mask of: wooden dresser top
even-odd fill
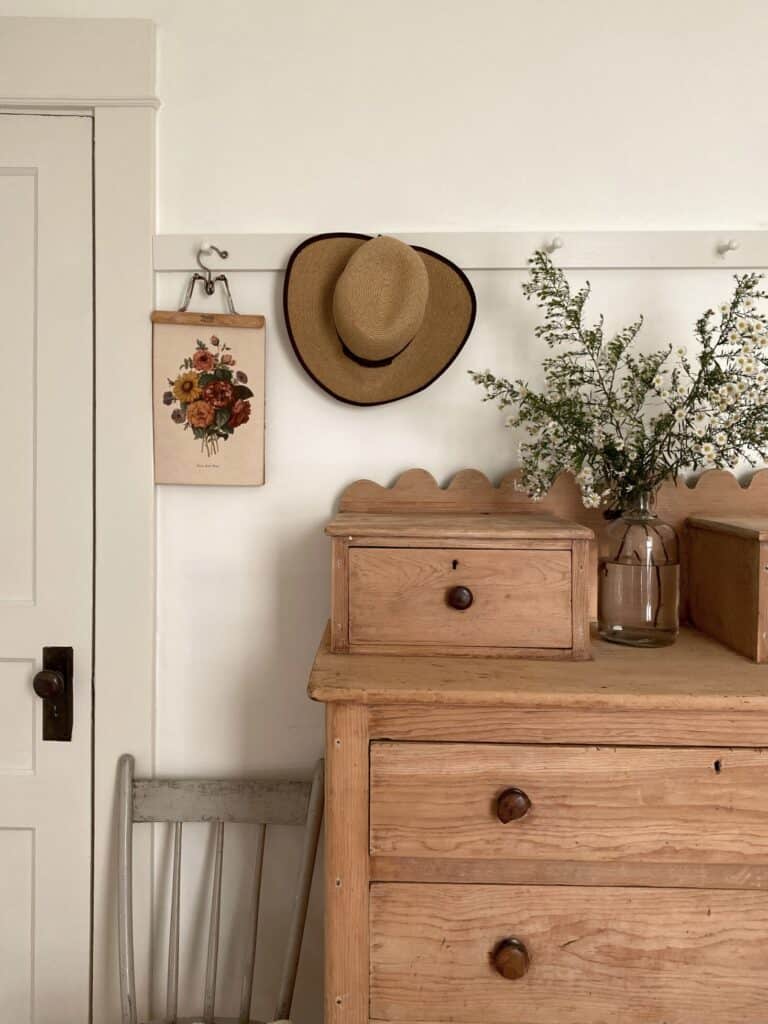
[[[329,628],[325,631],[313,666],[307,691],[312,699],[324,702],[344,701],[371,704],[414,704],[468,706],[512,706],[522,708],[608,708],[616,710],[669,710],[768,711],[768,665],[758,665],[692,629],[683,629],[676,644],[655,650],[640,650],[593,640],[594,661],[583,662],[549,661],[479,657],[394,656],[371,654],[331,654],[329,647]]]
[[[369,537],[433,538],[437,537],[454,539],[459,545],[464,540],[484,540],[526,538],[569,539],[593,539],[595,533],[586,526],[553,516],[528,512],[497,514],[442,513],[340,513],[326,526],[326,533],[332,536]]]

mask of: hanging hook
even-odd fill
[[[717,246],[717,254],[723,258],[729,253],[737,251],[739,248],[739,242],[731,238],[723,242],[720,242]]]
[[[228,251],[220,248],[208,241],[203,241],[197,250],[195,258],[202,273],[196,272],[191,275],[180,308],[182,312],[187,310],[193,294],[195,283],[200,282],[206,295],[211,296],[215,294],[216,284],[220,283],[224,290],[228,310],[232,315],[236,313],[228,281],[224,274],[218,274],[214,277],[214,271],[203,262],[202,256],[211,253],[216,253],[221,259],[226,260],[229,256]]]
[[[202,255],[214,252],[222,259],[226,260],[229,256],[228,251],[219,248],[208,241],[203,241],[196,254],[196,260],[199,266],[204,273],[204,289],[206,294],[210,296],[214,294],[215,290],[215,283],[212,269],[205,265],[202,260]]]

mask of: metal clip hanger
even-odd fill
[[[188,308],[194,291],[195,283],[200,282],[205,295],[212,296],[215,292],[216,284],[221,284],[224,291],[229,314],[236,314],[236,312],[226,274],[217,274],[214,278],[212,269],[205,265],[202,260],[202,256],[214,252],[223,260],[228,259],[229,253],[207,241],[202,243],[196,254],[196,260],[202,272],[195,272],[189,279],[182,304],[179,308],[179,312],[185,312]]]

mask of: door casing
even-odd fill
[[[36,112],[90,111],[94,119],[94,164],[95,476],[94,667],[92,1017],[96,1024],[119,1024],[116,912],[115,786],[117,759],[122,752],[134,753],[140,774],[150,774],[154,767],[154,500],[152,448],[150,311],[153,307],[152,243],[155,226],[155,24],[143,19],[0,18],[0,110]],[[135,846],[135,890],[145,901],[137,900],[137,968],[145,986],[148,980],[149,927],[142,927],[150,912],[151,837]],[[133,410],[129,425],[112,411],[120,400]]]

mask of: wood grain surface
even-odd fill
[[[422,469],[411,469],[400,475],[391,486],[383,486],[370,480],[359,480],[349,485],[340,497],[339,509],[340,513],[467,513],[508,514],[512,512],[554,516],[586,526],[598,534],[605,524],[602,511],[584,507],[578,486],[571,474],[561,473],[544,499],[535,502],[517,488],[519,470],[508,473],[496,486],[482,473],[473,469],[461,470],[442,488],[430,473]],[[687,560],[688,538],[685,521],[693,516],[722,517],[764,517],[768,508],[768,468],[757,472],[744,485],[730,472],[723,470],[707,470],[690,486],[686,483],[666,482],[659,491],[656,512],[676,528],[680,537],[681,573],[681,616],[687,618]],[[596,544],[590,543],[590,603],[592,618],[596,618],[597,570]]]
[[[710,521],[699,518],[691,521],[688,532],[688,572],[689,616],[695,626],[735,650],[757,661],[768,661],[768,544],[762,537],[764,521],[750,520],[749,526],[728,524],[722,520]]]
[[[369,880],[368,839],[368,741],[364,708],[352,705],[336,705],[326,709],[326,755],[325,883],[325,1024],[363,1024],[368,1015],[368,884]]]
[[[376,883],[371,890],[371,1019],[395,1022],[449,1022],[467,1024],[755,1024],[766,1023],[766,943],[768,939],[768,893],[674,889],[390,884]],[[531,959],[529,971],[517,981],[501,977],[490,962],[493,949],[506,937],[523,941]]]
[[[352,547],[349,552],[349,644],[462,645],[473,647],[502,647],[570,648],[572,643],[571,601],[571,550],[480,550],[449,547],[441,549]],[[454,586],[470,588],[474,601],[465,611],[452,608],[445,598]]]
[[[768,711],[768,668],[747,659],[693,629],[684,629],[674,646],[646,651],[596,640],[592,643],[593,662],[566,662],[503,658],[497,659],[331,654],[328,629],[323,637],[310,676],[309,695],[319,701],[353,701],[370,704],[409,705],[414,704],[486,707],[641,710],[684,711]]]
[[[374,742],[371,746],[370,850],[375,855],[469,859],[498,858],[567,861],[675,863],[768,864],[768,750],[753,750],[426,743]],[[508,788],[523,790],[532,805],[522,818],[502,824],[497,816],[497,799]]]
[[[385,739],[519,743],[563,743],[648,746],[713,746],[747,747],[768,746],[768,710],[721,711],[678,708],[674,710],[579,708],[577,715],[569,708],[518,708],[508,705],[494,707],[419,703],[415,711],[402,704],[371,704],[368,709],[369,732],[372,738]]]

